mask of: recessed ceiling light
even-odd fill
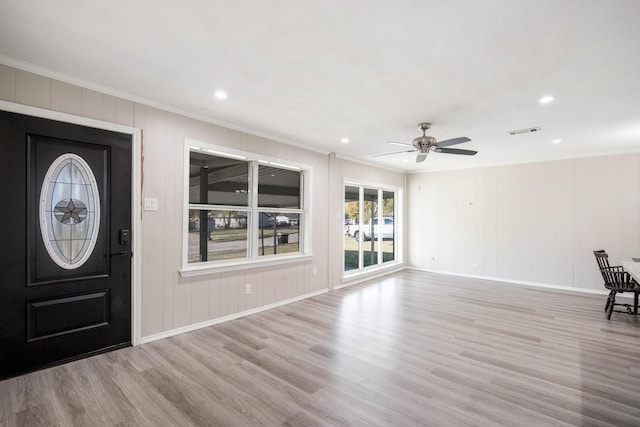
[[[344,136],[341,140],[341,143],[349,143],[349,139],[345,137]]]
[[[546,104],[552,102],[554,99],[554,97],[550,95],[546,95],[539,99],[539,102],[543,104]]]
[[[217,90],[214,94],[214,95],[217,99],[221,99],[222,100],[227,99],[228,96],[226,92],[222,90]]]
[[[403,159],[403,162],[408,162],[408,159]]]
[[[562,142],[562,139],[555,139],[551,141],[553,142],[551,143],[558,144]]]

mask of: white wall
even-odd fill
[[[342,188],[334,184],[343,180],[342,171],[350,171],[349,167],[330,169],[329,155],[307,150],[200,121],[0,64],[0,99],[7,101],[143,129],[142,197],[158,198],[160,209],[156,212],[142,212],[142,236],[134,236],[142,241],[142,263],[142,338],[162,335],[171,331],[299,297],[334,287],[339,278],[330,275],[329,263],[342,264],[333,258],[342,251],[342,239],[331,239],[331,231],[342,233],[342,227],[329,222],[329,201],[342,200]],[[185,278],[179,276],[182,246],[183,172],[184,138],[197,140],[313,166],[312,201],[312,261]],[[352,165],[367,171],[363,174],[374,181],[384,182],[389,172],[370,167]],[[252,294],[244,295],[244,283],[252,283]],[[312,275],[314,266],[319,274]],[[404,178],[404,173],[397,173],[398,177]]]
[[[407,263],[409,267],[477,276],[595,290],[602,290],[602,282],[592,253],[594,249],[607,249],[612,263],[640,256],[640,153],[599,157],[438,172],[410,174],[407,179],[408,205]]]

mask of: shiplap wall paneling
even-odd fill
[[[466,249],[461,252],[461,256],[459,260],[465,274],[476,274],[478,251],[480,245],[478,229],[478,213],[476,208],[478,193],[480,187],[477,181],[478,174],[476,170],[472,169],[461,170],[461,191],[459,195],[458,205],[460,206],[460,212],[463,216],[461,226],[457,233],[458,241]],[[455,255],[455,251],[453,261],[456,262]],[[465,243],[465,235],[468,236]]]
[[[477,265],[474,274],[487,277],[496,277],[497,273],[497,263],[496,256],[498,244],[497,238],[498,234],[499,220],[495,210],[498,203],[498,167],[491,167],[489,168],[482,168],[474,170],[479,174],[475,177],[477,183],[477,195],[474,207],[478,220],[477,240]]]
[[[589,158],[575,160],[575,174],[576,190],[575,207],[576,213],[575,224],[576,244],[574,249],[576,286],[591,289],[601,289],[602,280],[596,266],[595,260],[591,251],[595,249],[605,249],[610,254],[612,264],[621,255],[620,230],[621,222],[614,219],[620,209],[619,198],[612,182],[620,183],[620,171],[617,172],[618,178],[614,181],[609,180],[616,172],[607,170],[612,165],[611,158]]]
[[[89,117],[98,120],[103,120],[103,113],[104,109],[103,100],[103,94],[95,91],[82,88],[82,115],[85,117]]]
[[[441,234],[439,255],[440,261],[440,267],[446,271],[454,271],[458,270],[463,273],[469,273],[469,266],[467,261],[469,249],[465,237],[468,231],[466,228],[466,220],[469,210],[466,201],[466,185],[464,171],[459,173],[452,171],[444,172],[443,178],[447,184],[445,184],[448,191],[439,191],[440,202],[439,206],[444,210],[440,212],[440,220],[438,229]],[[448,239],[443,237],[448,235]]]
[[[478,274],[479,259],[484,243],[482,240],[482,228],[485,228],[481,223],[482,218],[481,211],[482,207],[479,202],[483,195],[482,169],[468,169],[461,172],[462,181],[464,189],[463,197],[460,203],[462,212],[464,212],[464,226],[462,230],[464,234],[460,236],[463,240],[465,234],[469,237],[465,244],[466,248],[460,261],[464,269],[465,274]]]
[[[168,144],[166,137],[166,113],[136,104],[135,109],[135,121],[136,127],[145,129],[143,136],[143,177],[142,198],[158,198],[158,211],[143,211],[142,216],[143,229],[142,242],[142,269],[144,273],[142,277],[142,332],[143,336],[162,332],[164,327],[163,311],[157,307],[163,308],[165,269],[165,248],[167,248],[165,219],[167,208],[173,201],[171,197],[165,197],[165,172],[168,162],[167,154]]]
[[[134,113],[135,107],[133,102],[126,100],[116,98],[116,117],[115,122],[122,125],[134,127]]]
[[[182,310],[189,315],[188,321],[179,326],[185,326],[191,324],[200,323],[210,319],[209,302],[210,290],[208,276],[206,275],[190,277],[189,286],[184,288],[188,291],[190,305],[189,310]]]
[[[597,203],[598,220],[597,225],[597,241],[602,243],[610,251],[612,256],[622,257],[622,246],[623,232],[622,225],[625,214],[624,203],[622,180],[622,156],[608,156],[598,160],[598,171],[597,173],[600,178],[598,185],[599,204]]]
[[[161,195],[144,192],[146,197],[159,198],[159,208],[164,212],[164,231],[166,244],[163,253],[163,281],[161,314],[162,318],[161,331],[169,330],[174,328],[173,296],[173,287],[181,283],[178,272],[181,263],[182,249],[182,217],[183,213],[182,202],[183,181],[182,177],[184,172],[183,163],[183,146],[179,143],[178,130],[179,119],[175,114],[167,113],[165,117],[167,150],[166,176]]]
[[[407,221],[406,226],[407,236],[407,265],[418,266],[425,268],[434,267],[431,264],[432,257],[435,257],[435,246],[436,240],[434,224],[438,222],[437,213],[429,210],[429,206],[434,206],[437,188],[435,184],[436,176],[433,174],[410,174],[407,178],[407,198],[410,202],[410,209],[407,209]]]
[[[623,213],[622,238],[622,258],[628,260],[634,257],[640,258],[640,154],[623,155],[622,164],[622,179],[620,185],[622,192],[623,202],[621,208]]]
[[[18,70],[16,73],[15,84],[16,82],[15,95],[15,102],[20,104],[47,109],[50,109],[51,105],[51,79],[28,72]]]
[[[498,277],[509,279],[514,279],[519,277],[520,254],[521,250],[520,233],[521,224],[519,216],[520,208],[520,187],[521,173],[518,166],[503,166],[499,168],[498,191],[498,204],[495,211],[498,218],[499,226],[497,232],[497,253],[496,253]]]
[[[16,76],[17,70],[13,68],[0,64],[0,99],[10,102],[16,102]]]
[[[408,234],[415,238],[410,239],[412,249],[409,254],[413,256],[413,264],[422,265],[426,268],[438,269],[440,258],[440,241],[438,236],[440,224],[444,220],[441,210],[437,208],[439,201],[439,193],[442,192],[443,184],[443,179],[442,174],[423,174],[417,175],[420,179],[418,185],[420,197],[422,202],[420,211],[416,215],[415,222],[412,222],[408,228]],[[408,210],[411,216],[416,213],[413,205],[414,199],[410,198],[408,201],[410,207]],[[423,233],[414,233],[413,228],[415,225]]]
[[[521,197],[520,208],[520,261],[524,280],[543,284],[545,280],[547,266],[545,254],[556,249],[545,247],[546,223],[546,206],[548,181],[546,171],[546,165],[542,163],[523,164],[521,169],[522,173],[520,183]]]
[[[545,239],[543,251],[545,258],[545,275],[540,282],[551,284],[557,284],[563,286],[574,286],[574,250],[574,235],[575,231],[573,225],[575,213],[574,208],[574,163],[571,159],[546,163],[547,184],[546,189],[546,208],[544,213],[545,225],[542,235]]]
[[[79,116],[83,116],[82,105],[83,107],[83,92],[81,88],[67,83],[56,81],[51,81],[51,109],[54,110]]]

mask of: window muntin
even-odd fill
[[[229,153],[212,146],[188,143],[188,174],[186,188],[189,197],[186,211],[187,219],[185,243],[186,247],[183,264],[186,270],[210,262],[211,268],[244,265],[253,261],[268,260],[269,256],[302,255],[307,251],[305,234],[309,233],[309,225],[305,223],[306,213],[304,203],[305,179],[310,171],[297,165],[252,158],[250,154],[242,156],[232,149]]]

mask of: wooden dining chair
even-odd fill
[[[605,306],[605,312],[607,312],[607,318],[609,320],[613,311],[636,315],[638,314],[638,303],[640,291],[640,285],[624,270],[622,266],[609,266],[608,255],[604,250],[594,250],[593,252],[598,264],[601,273],[604,280],[604,284],[605,288],[610,290]],[[625,292],[634,292],[634,302],[633,307],[629,304],[615,303],[616,294]],[[614,306],[624,306],[627,311],[618,310],[614,310]]]

